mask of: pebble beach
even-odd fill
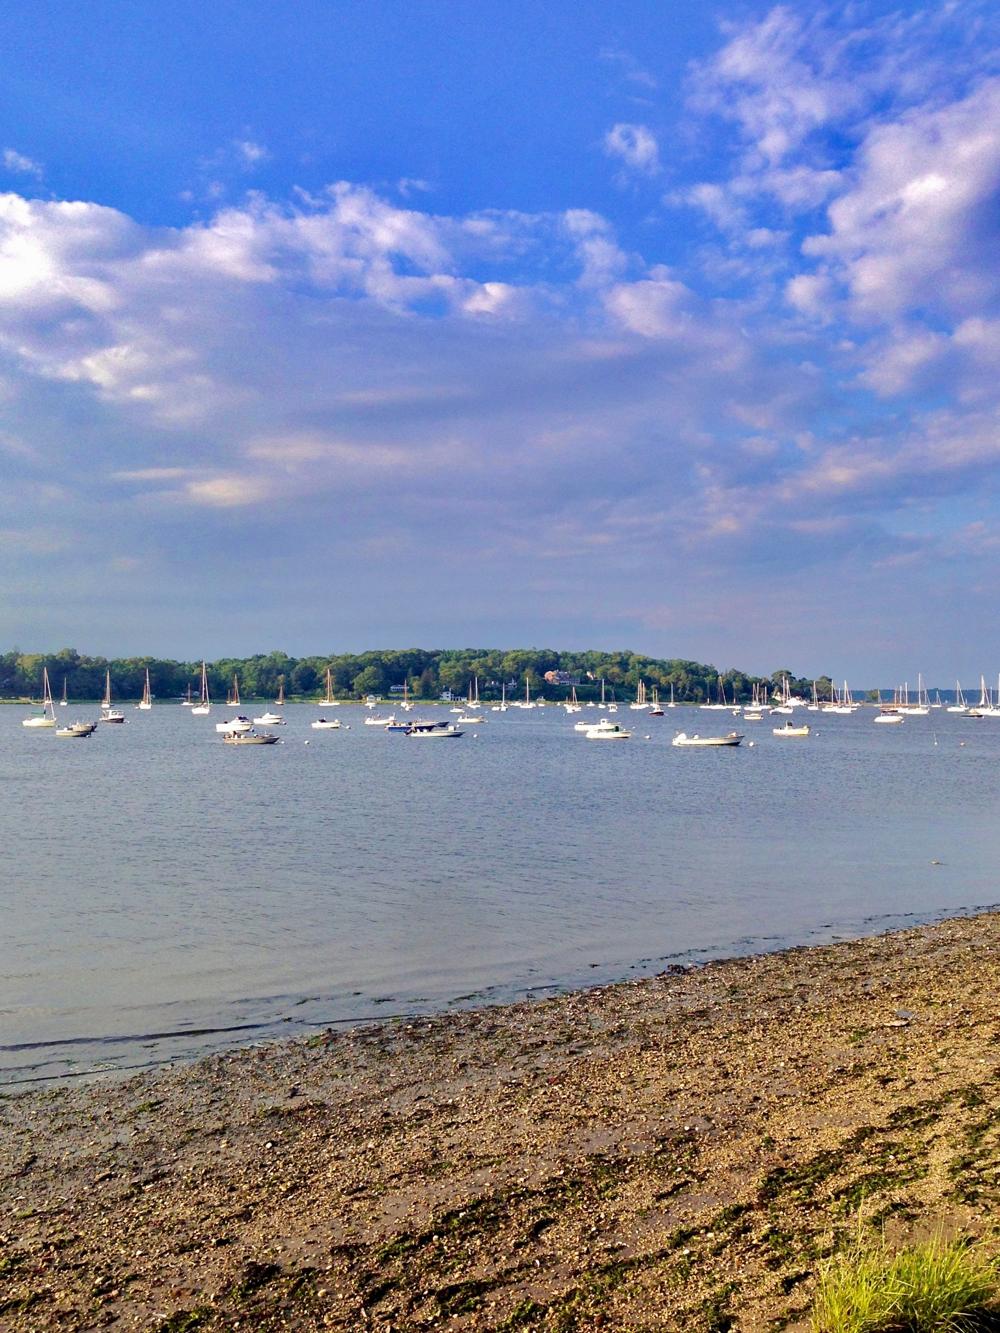
[[[0,1326],[4,1329],[205,1329],[706,1330],[805,1329],[817,1265],[863,1226],[902,1241],[934,1231],[1000,1240],[1000,1018],[997,1007],[1000,914],[988,913],[872,938],[732,960],[512,1006],[318,1033],[306,1040],[248,1048],[130,1077],[7,1092],[0,1100]]]

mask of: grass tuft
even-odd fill
[[[831,1259],[821,1270],[812,1315],[814,1333],[970,1333],[974,1330],[1000,1329],[1000,1286],[996,1261],[989,1259],[980,1246],[961,1241],[946,1242],[940,1237],[892,1254],[883,1243],[857,1242],[851,1250]]]

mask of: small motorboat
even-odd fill
[[[805,723],[797,725],[787,721],[783,726],[772,728],[772,734],[777,737],[794,738],[803,738],[809,736],[811,730],[809,724]]]
[[[341,729],[342,725],[339,719],[328,720],[323,716],[311,724],[311,728],[320,730],[333,729]]]
[[[84,738],[93,734],[97,729],[97,722],[76,721],[59,728],[54,732],[58,738]]]
[[[251,719],[243,715],[239,715],[215,724],[216,732],[224,735],[235,734],[245,734],[252,729]]]
[[[273,726],[280,725],[287,725],[282,715],[268,710],[259,717],[253,718],[253,725]]]
[[[416,725],[407,728],[406,734],[411,737],[434,738],[438,739],[447,738],[457,738],[463,736],[465,731],[451,723],[446,724]]]
[[[376,726],[384,728],[394,723],[396,719],[394,714],[388,716],[372,714],[364,719],[365,726]]]
[[[223,743],[231,745],[267,745],[276,744],[280,738],[272,733],[251,730],[246,732],[229,732],[223,736]]]
[[[606,726],[596,725],[585,730],[584,737],[589,740],[626,740],[631,738],[632,733],[626,730],[617,724],[611,724]]]
[[[873,722],[880,724],[900,724],[904,721],[904,717],[903,713],[894,711],[882,711],[874,717]]]
[[[597,722],[584,720],[574,723],[574,730],[580,732],[586,733],[591,731],[600,729],[607,730],[615,730],[619,725],[613,722],[607,717],[602,717]]]
[[[678,747],[732,747],[739,746],[744,738],[743,734],[734,731],[722,736],[702,736],[698,734],[689,735],[684,732],[679,732],[672,740],[672,745]]]

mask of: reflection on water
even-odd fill
[[[618,745],[588,743],[561,709],[495,714],[449,745],[420,743],[362,725],[363,709],[341,707],[342,731],[311,732],[315,707],[289,706],[282,746],[224,747],[209,719],[166,705],[79,742],[21,729],[22,708],[0,708],[0,833],[5,851],[0,987],[0,1078],[178,1055],[305,1024],[426,1009],[653,970],[665,960],[746,951],[870,930],[989,904],[996,900],[1000,724],[936,713],[892,728],[874,727],[870,709],[849,717],[809,715],[815,733],[805,741],[776,740],[769,722],[743,724],[751,745],[728,751],[671,748],[674,720],[629,715],[634,740]],[[677,709],[687,730],[728,730],[733,719]]]

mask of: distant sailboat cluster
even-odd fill
[[[809,694],[795,692],[789,677],[751,682],[751,701],[742,704],[721,674],[709,697],[695,707],[705,713],[725,713],[746,723],[762,722],[767,716],[784,718],[771,732],[777,738],[806,738],[813,734],[811,723],[793,719],[798,710],[830,716],[849,716],[874,705],[873,721],[884,726],[932,715],[936,710],[971,718],[1000,718],[1000,677],[994,694],[982,675],[978,702],[970,705],[959,681],[955,681],[954,702],[945,703],[937,690],[933,701],[920,672],[914,692],[905,681],[886,699],[881,691],[870,691],[865,705],[856,700],[846,679],[839,686],[824,678],[822,696],[817,681]],[[552,707],[553,702],[533,693],[530,672],[524,678],[524,697],[508,701],[508,681],[488,682],[492,688],[500,687],[500,700],[487,706],[481,701],[479,677],[469,679],[467,698],[453,707],[454,722],[423,721],[378,710],[382,697],[370,694],[364,701],[366,728],[438,738],[460,736],[468,726],[485,724],[487,707],[494,713]],[[280,739],[271,728],[285,728],[285,681],[281,675],[273,703],[256,717],[243,712],[239,677],[235,672],[225,698],[227,714],[213,728],[226,744],[271,745]],[[123,725],[127,720],[125,713],[113,704],[111,671],[107,668],[98,720],[80,720],[58,726],[48,668],[42,671],[42,700],[36,711],[21,721],[24,728],[55,732],[58,737],[75,738],[92,735],[100,724]],[[592,740],[629,740],[633,733],[613,720],[619,706],[614,687],[601,678],[598,699],[580,700],[576,681],[567,680],[568,695],[560,706],[571,716],[593,708],[601,711],[599,719],[574,722],[574,730]],[[657,719],[679,706],[673,683],[669,684],[669,701],[661,704],[658,685],[649,686],[640,678],[628,710]],[[744,740],[744,733],[733,731],[709,735],[678,730],[672,743],[678,747],[735,748]],[[335,697],[332,669],[327,668],[323,696],[313,701],[325,713],[309,724],[313,731],[345,730],[341,720],[324,715],[345,702]],[[198,718],[213,713],[207,662],[202,660],[196,697],[190,687],[179,703]],[[154,707],[149,668],[145,669],[138,711],[149,712]],[[415,706],[405,679],[397,708],[409,715]],[[69,707],[67,681],[64,676],[59,707]]]

